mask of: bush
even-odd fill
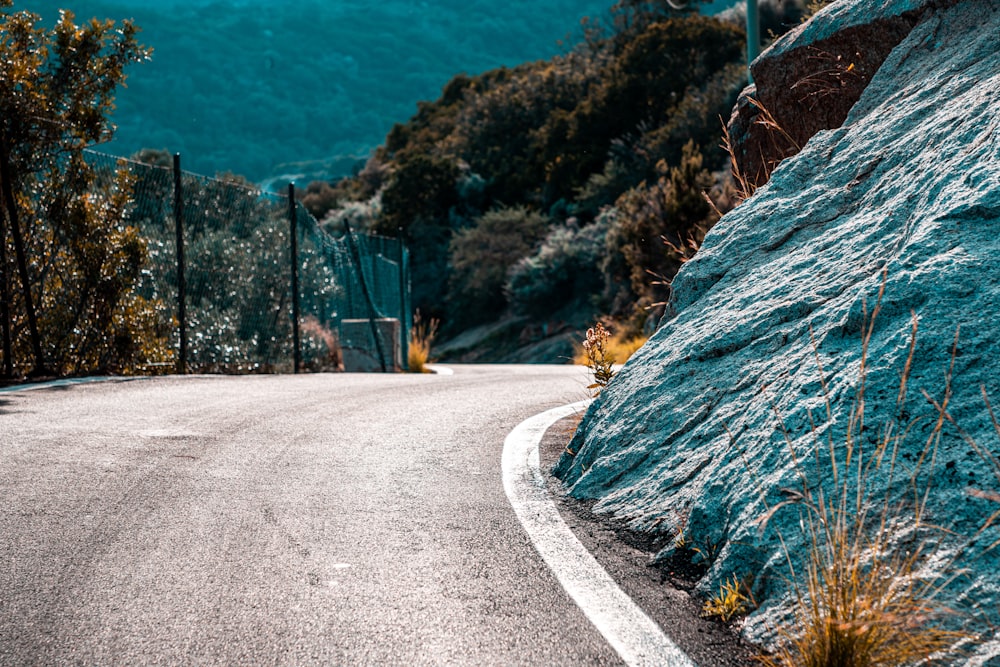
[[[470,323],[477,323],[503,312],[506,306],[504,288],[510,268],[533,251],[536,244],[547,232],[549,221],[548,217],[521,207],[492,210],[478,218],[473,227],[460,230],[454,236],[449,247],[450,264],[452,271],[450,286],[450,301],[460,309],[454,313],[455,320]]]
[[[666,303],[670,293],[670,282],[682,264],[697,250],[705,234],[719,217],[704,195],[716,181],[702,166],[702,157],[696,146],[689,142],[684,148],[680,166],[670,167],[663,161],[658,165],[659,177],[655,184],[641,184],[619,197],[608,232],[603,269],[609,280],[608,287],[613,313],[620,315],[625,314],[631,303],[636,303],[645,308]]]
[[[574,303],[586,303],[595,295],[599,294],[604,284],[599,264],[603,256],[608,223],[605,218],[580,228],[574,224],[558,227],[550,232],[536,253],[517,262],[510,271],[505,290],[511,304],[516,311],[535,317],[542,317],[566,305]]]

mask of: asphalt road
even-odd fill
[[[564,592],[532,546],[505,497],[499,463],[505,435],[521,421],[543,410],[585,398],[587,378],[579,366],[456,367],[455,376],[337,375],[172,378],[104,383],[0,394],[0,660],[4,664],[140,664],[588,665],[619,664],[618,657]]]

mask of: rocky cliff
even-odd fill
[[[1000,640],[988,633],[1000,613],[1000,548],[987,548],[1000,537],[989,519],[1000,507],[1000,437],[985,401],[1000,403],[1000,261],[1000,1],[840,0],[776,44],[753,65],[759,92],[802,149],[782,162],[756,194],[723,218],[674,281],[673,313],[590,408],[557,471],[577,497],[595,500],[595,510],[617,516],[635,530],[677,537],[657,558],[666,559],[682,545],[698,545],[709,566],[699,588],[708,593],[732,575],[747,581],[758,604],[742,628],[750,638],[771,646],[795,599],[789,562],[800,572],[809,551],[808,507],[863,479],[862,494],[874,531],[885,516],[891,551],[922,554],[914,566],[919,578],[941,589],[938,601],[958,612],[944,622],[974,633],[966,658],[974,665],[1000,653]],[[805,66],[788,63],[822,57],[835,70],[824,84]]]

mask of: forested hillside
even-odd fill
[[[348,174],[352,163],[381,143],[392,124],[413,114],[417,100],[435,98],[449,78],[459,72],[476,73],[558,53],[580,36],[580,18],[605,14],[610,0],[511,0],[500,4],[490,0],[385,0],[375,3],[352,0],[305,0],[289,4],[252,0],[193,0],[186,2],[150,2],[146,0],[16,0],[15,9],[37,11],[50,26],[62,7],[74,12],[78,24],[91,18],[132,19],[141,28],[140,41],[153,49],[152,61],[131,69],[126,89],[120,90],[113,119],[118,126],[117,138],[103,150],[127,156],[145,147],[184,153],[185,167],[201,173],[236,172],[258,183],[287,173],[300,180]]]
[[[509,315],[526,315],[543,334],[568,324],[577,326],[597,314],[610,314],[631,331],[641,332],[650,314],[658,315],[669,294],[669,280],[733,199],[720,119],[727,118],[747,77],[743,23],[698,15],[696,10],[678,11],[665,3],[630,1],[616,4],[612,15],[574,51],[554,58],[452,79],[435,102],[421,104],[415,117],[394,127],[381,148],[358,175],[336,183],[313,182],[303,201],[332,231],[343,231],[345,221],[354,228],[405,237],[414,252],[413,281],[415,304],[443,321],[446,336]],[[776,32],[796,23],[802,9],[790,2],[786,14],[769,13],[765,28]],[[523,327],[507,333],[523,342],[533,334]]]

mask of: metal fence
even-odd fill
[[[132,192],[126,222],[145,240],[145,257],[135,293],[155,310],[156,328],[167,336],[168,354],[146,364],[145,372],[244,373],[346,370],[389,370],[405,368],[410,325],[409,254],[401,240],[351,233],[338,237],[328,234],[294,197],[293,185],[285,195],[266,193],[240,178],[211,178],[181,171],[179,155],[171,165],[154,165],[89,151],[85,156],[98,181],[110,182],[126,171]]]

